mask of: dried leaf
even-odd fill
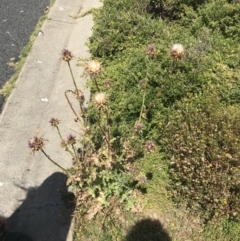
[[[93,154],[89,157],[89,161],[95,165],[97,166],[101,166],[101,161],[100,163],[99,155],[95,153]]]
[[[88,211],[87,215],[86,216],[87,220],[90,220],[94,218],[98,212],[102,210],[102,205],[98,203],[99,204],[95,204],[97,205],[91,207]]]
[[[131,208],[131,212],[135,213],[139,213],[143,211],[143,209],[141,205],[139,204],[141,203],[138,203]]]

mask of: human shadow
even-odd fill
[[[29,240],[16,236],[16,233],[20,232],[28,235],[34,241],[66,241],[70,226],[73,212],[75,207],[74,200],[74,194],[68,191],[66,185],[66,175],[60,172],[56,172],[46,179],[40,187],[27,190],[27,196],[19,208],[6,220],[8,228],[8,233],[5,239],[13,241],[17,240],[21,241]]]
[[[137,221],[133,227],[132,227],[123,241],[170,241],[172,240],[168,233],[163,227],[161,223],[157,220],[148,218],[149,219],[143,219],[139,221]]]

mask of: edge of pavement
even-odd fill
[[[62,49],[68,49],[75,57],[70,63],[79,88],[83,91],[86,99],[90,99],[90,92],[85,86],[86,78],[80,76],[85,68],[76,66],[77,58],[89,58],[90,54],[85,44],[92,33],[93,21],[91,14],[75,19],[69,16],[75,16],[94,8],[102,7],[102,3],[98,0],[56,0],[49,13],[35,42],[18,78],[15,88],[7,100],[0,116],[0,209],[0,215],[6,218],[10,231],[24,232],[32,237],[34,241],[46,240],[59,241],[72,241],[72,214],[74,208],[66,208],[62,197],[66,194],[70,194],[65,186],[66,176],[41,153],[32,154],[28,147],[28,140],[37,135],[47,140],[45,150],[48,154],[61,165],[66,168],[72,165],[70,158],[60,146],[59,137],[49,124],[49,120],[53,117],[61,120],[60,127],[63,136],[77,132],[80,128],[72,121],[74,117],[64,96],[65,89],[73,89],[71,77],[67,64],[60,59]]]

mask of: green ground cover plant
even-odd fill
[[[63,50],[62,59],[67,62],[74,85],[74,90],[66,90],[65,95],[75,119],[81,130],[79,136],[62,137],[60,120],[54,118],[49,121],[59,134],[63,148],[69,153],[75,164],[70,170],[61,169],[69,176],[68,182],[75,190],[77,206],[75,213],[75,240],[119,240],[123,241],[138,240],[203,240],[238,241],[240,236],[240,170],[239,153],[240,113],[239,109],[240,99],[240,49],[239,40],[240,4],[236,1],[219,0],[200,1],[124,0],[104,0],[104,6],[99,11],[94,10],[95,26],[88,44],[93,58],[88,61],[79,60],[79,64],[84,64],[92,97],[88,105],[72,74],[70,62],[73,54],[68,50]],[[44,138],[35,137],[28,143],[33,152],[41,150],[49,160],[59,165],[44,152]],[[143,228],[141,237],[132,233],[143,221],[147,220],[147,229]],[[79,108],[75,110],[69,99],[70,94],[76,97]],[[151,231],[150,223],[160,228],[154,235]]]
[[[98,12],[95,18],[94,32],[89,42],[89,47],[94,58],[98,58],[104,65],[104,75],[99,78],[99,85],[103,87],[108,82],[112,83],[108,91],[112,113],[112,125],[113,135],[117,138],[124,137],[129,140],[133,132],[131,126],[141,125],[141,134],[143,139],[155,141],[158,151],[164,158],[159,157],[159,165],[165,161],[168,167],[166,171],[169,179],[165,182],[168,195],[175,204],[185,204],[189,212],[200,217],[204,238],[208,237],[215,240],[238,240],[235,234],[239,232],[239,209],[240,205],[239,188],[239,116],[239,55],[239,38],[240,4],[236,1],[133,1],[117,1],[105,0],[103,9]],[[184,56],[175,59],[170,48],[176,43],[181,43],[184,47]],[[149,158],[140,154],[138,158],[144,158],[145,162],[150,166]],[[209,236],[210,227],[216,227]],[[152,175],[159,175],[155,170]]]

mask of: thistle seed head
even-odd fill
[[[153,56],[157,54],[155,45],[154,44],[150,44],[147,46],[146,53],[147,54],[152,55]]]
[[[78,93],[75,89],[74,94],[78,99],[78,95],[79,96],[79,100],[83,103],[85,99],[85,97],[82,91],[81,91],[79,88]]]
[[[153,141],[148,140],[145,145],[145,149],[146,147],[147,151],[152,152],[154,152],[156,148],[156,146]]]
[[[102,67],[101,63],[97,60],[93,60],[89,61],[86,65],[86,66],[85,70],[91,75],[96,75],[100,73],[102,69]]]
[[[67,144],[72,145],[74,145],[76,142],[76,137],[70,134],[69,136],[68,134],[67,140]]]
[[[63,49],[61,55],[62,55],[61,59],[66,62],[72,61],[71,60],[73,57],[72,53],[68,50],[67,49]]]
[[[80,94],[80,98],[83,102],[85,99],[85,97],[83,93]]]
[[[141,177],[140,175],[138,179],[141,184],[143,184],[147,182],[147,177],[143,175]]]
[[[107,101],[107,97],[106,93],[102,92],[98,93],[94,96],[94,102],[97,108],[99,108],[104,107],[107,103],[108,99]]]
[[[59,124],[60,122],[61,121],[55,118],[51,118],[50,121],[49,121],[52,127],[57,127]]]
[[[143,124],[141,122],[137,121],[136,121],[135,125],[135,129],[138,131],[141,131],[143,127]]]
[[[61,147],[63,148],[67,148],[67,144],[65,140],[62,140],[61,143]]]
[[[139,81],[138,84],[140,88],[144,87],[144,80],[143,79]]]
[[[32,151],[34,153],[42,149],[44,145],[44,141],[46,141],[42,138],[41,138],[34,136],[36,137],[33,137],[30,141],[29,139],[28,145],[29,147]]]
[[[182,44],[177,43],[173,45],[170,50],[170,55],[176,60],[180,60],[184,55],[185,50]]]
[[[111,88],[112,86],[112,82],[109,80],[105,80],[105,82],[104,83],[107,88]]]

